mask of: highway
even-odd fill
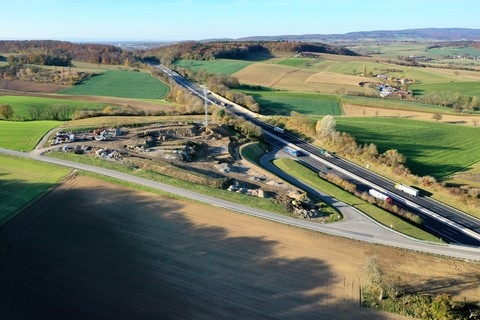
[[[320,148],[312,145],[290,134],[275,132],[273,127],[263,122],[254,114],[238,105],[228,102],[231,107],[226,109],[230,112],[253,122],[264,130],[264,138],[267,143],[281,148],[292,145],[301,150],[304,155],[296,159],[317,171],[321,171],[327,168],[333,169],[354,182],[363,189],[373,188],[387,194],[398,204],[410,211],[421,216],[425,229],[450,243],[476,247],[480,247],[480,220],[466,214],[456,209],[436,201],[423,194],[417,197],[410,196],[394,188],[395,182],[385,178],[353,163],[339,157],[327,156],[320,152]],[[203,98],[204,94],[203,90],[171,70],[162,66],[156,66],[161,70],[165,72],[177,82],[191,92]],[[223,107],[226,100],[211,93],[206,97],[210,103]]]

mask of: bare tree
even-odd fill
[[[28,110],[32,120],[40,120],[42,115],[43,115],[44,111],[44,109],[40,106],[36,105],[38,106],[33,106]]]
[[[0,116],[7,120],[13,117],[14,112],[12,106],[8,104],[3,104],[5,105],[0,105]]]
[[[322,120],[317,121],[316,128],[315,128],[317,136],[324,139],[331,139],[333,136],[335,132],[336,122],[334,118],[330,115],[327,115],[322,118]]]
[[[437,122],[440,120],[442,120],[443,116],[439,113],[435,113],[432,115],[432,119],[433,119]]]

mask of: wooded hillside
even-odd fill
[[[279,41],[232,41],[210,42],[194,42],[183,42],[163,47],[153,49],[145,51],[145,57],[155,57],[159,59],[162,64],[169,65],[179,59],[207,60],[220,59],[242,59],[257,58],[260,54],[266,58],[278,52],[288,52],[293,54],[300,52],[327,53],[333,54],[357,56],[358,54],[346,48],[333,46],[328,44]]]
[[[20,41],[0,41],[0,52],[6,56],[10,53],[21,54],[25,57],[32,56],[32,54],[43,54],[57,59],[61,57],[60,61],[70,60],[74,60],[93,63],[106,64],[115,64],[122,65],[133,62],[135,60],[133,51],[124,51],[120,48],[111,45],[95,44],[87,44],[73,43],[65,41],[45,40],[24,40]]]

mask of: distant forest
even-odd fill
[[[99,64],[105,64],[124,65],[136,61],[133,51],[125,51],[112,45],[94,44],[80,44],[63,41],[47,40],[26,40],[24,41],[0,41],[0,53],[7,55],[10,53],[20,54],[12,58],[11,62],[25,63],[45,65],[67,66],[74,60]]]
[[[358,54],[348,49],[320,43],[307,43],[295,41],[227,41],[205,42],[191,42],[183,42],[163,47],[156,48],[148,50],[144,53],[144,57],[154,57],[160,60],[161,64],[170,65],[177,60],[182,59],[202,60],[227,59],[239,59],[246,60],[263,56],[266,58],[271,57],[276,52],[288,52],[293,53],[302,52],[325,53],[333,54],[357,56]]]
[[[28,40],[24,41],[0,41],[0,52],[6,55],[10,63],[64,66],[70,66],[73,60],[98,64],[131,65],[147,61],[160,61],[167,66],[179,59],[208,60],[225,58],[226,59],[243,59],[258,58],[258,56],[270,57],[276,52],[289,52],[293,53],[302,52],[325,53],[344,55],[359,55],[348,49],[320,43],[310,43],[294,41],[227,41],[205,42],[183,42],[147,50],[124,50],[113,45],[77,43],[51,40]],[[16,55],[8,56],[9,52]]]

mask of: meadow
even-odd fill
[[[445,107],[426,104],[416,102],[412,101],[400,100],[396,100],[380,99],[363,97],[355,96],[342,96],[341,100],[342,104],[346,103],[361,106],[376,107],[384,109],[399,110],[403,110],[423,112],[433,113],[452,114],[459,114],[454,112],[452,108]]]
[[[162,99],[169,91],[169,86],[146,72],[140,72],[117,70],[109,70],[102,73],[94,75],[82,83],[70,88],[60,91],[59,94],[78,95],[107,96],[124,98],[145,99]]]
[[[38,121],[22,122],[0,121],[0,147],[3,148],[26,152],[34,149],[37,144],[47,132],[61,124],[59,121]]]
[[[340,115],[342,113],[339,101],[337,96],[312,93],[306,93],[286,91],[272,91],[250,90],[241,90],[245,93],[254,97],[261,107],[261,113],[265,115],[284,115],[289,116],[293,110],[294,111],[307,115]]]
[[[473,96],[480,97],[480,85],[478,81],[476,82],[470,81],[468,82],[453,82],[433,83],[429,83],[414,85],[410,87],[415,92],[423,94],[431,92],[435,92],[439,93],[446,92],[458,93],[462,95]]]
[[[78,101],[69,99],[36,97],[32,96],[0,96],[0,104],[6,104],[11,105],[14,112],[13,118],[18,119],[31,120],[32,118],[30,111],[33,107],[39,107],[46,114],[50,108],[57,106],[65,106],[69,109],[68,113],[70,117],[76,110],[101,110],[107,106],[107,104],[98,102]]]
[[[59,181],[70,171],[66,168],[27,159],[13,157],[0,155],[0,184],[2,187],[0,191],[0,225],[4,224],[7,220],[24,208]]]
[[[252,63],[251,61],[239,60],[224,59],[220,59],[209,61],[191,60],[187,60],[183,59],[185,60],[180,60],[175,63],[176,66],[190,69],[198,72],[203,69],[210,74],[218,74],[216,73],[226,74],[230,75],[242,69]]]
[[[471,166],[480,161],[480,142],[477,128],[432,122],[425,122],[405,119],[373,118],[369,117],[359,118],[350,118],[336,117],[337,131],[347,132],[353,135],[359,144],[373,143],[377,146],[380,153],[390,149],[396,149],[407,158],[406,166],[414,173],[421,176],[430,175],[440,180],[445,179],[452,174],[461,171],[468,170]]]

